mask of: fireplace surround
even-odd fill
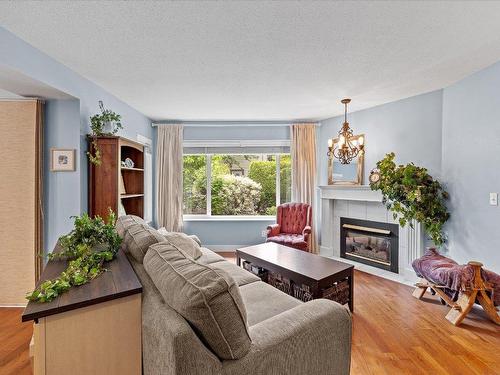
[[[340,220],[340,257],[345,258],[396,273],[399,272],[398,262],[399,226],[395,224],[341,217]]]
[[[393,215],[382,202],[382,194],[378,191],[371,190],[370,186],[354,186],[329,185],[320,187],[320,196],[321,200],[320,211],[320,245],[320,255],[354,264],[358,270],[369,273],[395,281],[411,285],[418,281],[412,266],[412,261],[422,256],[424,252],[425,240],[422,226],[417,222],[412,222],[412,226],[401,227]],[[399,241],[398,246],[398,273],[372,266],[353,259],[341,258],[340,250],[340,221],[342,217],[362,220],[366,220],[397,225]]]

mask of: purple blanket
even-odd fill
[[[473,288],[473,284],[474,272],[472,266],[466,265],[459,265],[453,260],[439,254],[436,249],[430,249],[427,250],[423,256],[413,261],[412,265],[418,277],[422,277],[435,284],[445,287],[445,293],[452,298],[456,298],[459,291],[466,291]],[[500,275],[488,270],[482,269],[482,279],[493,285],[493,291],[489,294],[495,306],[500,306]]]

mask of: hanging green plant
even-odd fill
[[[412,220],[422,223],[427,233],[436,245],[442,245],[446,239],[442,228],[450,216],[447,210],[445,201],[449,198],[449,194],[445,191],[440,183],[427,173],[427,169],[416,166],[412,163],[405,165],[398,165],[394,162],[395,154],[391,152],[376,164],[380,175],[378,181],[370,182],[371,190],[381,190],[383,197],[383,202],[393,213],[394,220],[398,219],[401,226],[412,225]]]
[[[68,234],[61,237],[59,241],[62,251],[48,255],[49,260],[56,260],[65,259],[69,260],[67,269],[53,280],[46,280],[33,291],[27,294],[26,298],[31,301],[44,302],[49,302],[72,287],[84,284],[95,278],[105,271],[104,263],[113,260],[119,250],[122,240],[115,229],[116,215],[110,210],[106,221],[97,215],[93,220],[86,213],[80,217],[74,217],[74,229]]]
[[[90,117],[91,127],[92,132],[91,137],[110,136],[115,135],[120,129],[124,129],[121,123],[121,115],[118,114],[108,109],[105,109],[102,101],[99,101],[99,107],[102,113],[94,115]],[[101,156],[96,139],[94,138],[92,142],[94,153],[88,152],[87,153],[89,160],[92,164],[99,165],[101,164]]]

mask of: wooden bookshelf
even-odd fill
[[[89,149],[94,153],[93,139],[95,139],[101,154],[101,165],[97,166],[89,162],[89,213],[92,217],[98,215],[102,217],[107,217],[109,207],[119,216],[119,205],[122,204],[126,214],[132,214],[143,218],[144,211],[144,146],[137,142],[119,136],[105,136],[94,138],[89,136]],[[134,163],[134,167],[126,167],[121,164],[129,157]],[[126,192],[121,191],[121,180]]]

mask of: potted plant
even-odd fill
[[[97,142],[95,138],[100,136],[108,136],[115,135],[120,129],[124,129],[121,123],[121,115],[118,114],[108,109],[105,109],[102,101],[99,101],[99,107],[102,113],[91,116],[90,118],[92,134],[91,135],[94,139],[92,143],[94,150],[94,154],[87,152],[88,157],[90,162],[96,165],[100,165],[101,161],[101,157]]]
[[[419,222],[424,226],[426,232],[437,246],[442,245],[446,239],[443,229],[444,225],[450,216],[445,203],[449,196],[440,183],[428,174],[428,169],[416,166],[412,163],[405,165],[398,165],[394,162],[395,154],[390,152],[381,160],[376,163],[380,177],[370,184],[372,190],[381,190],[383,197],[383,202],[393,213],[394,220],[398,219],[399,223],[402,227],[408,224],[412,227],[412,220]]]

